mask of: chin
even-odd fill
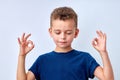
[[[71,46],[63,45],[61,46],[59,46],[59,48],[64,49],[69,48]]]

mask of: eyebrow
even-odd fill
[[[74,31],[72,30],[65,30],[68,31]]]
[[[57,30],[53,30],[56,31],[62,31],[58,29],[55,29]],[[72,30],[64,30],[67,31],[74,31]]]

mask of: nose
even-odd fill
[[[61,33],[61,39],[66,39],[66,37],[65,33]]]

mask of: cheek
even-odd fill
[[[57,37],[59,36],[53,35],[52,37],[55,42],[58,41],[59,38]]]
[[[70,42],[72,42],[74,38],[74,34],[73,36],[70,36],[66,39]]]

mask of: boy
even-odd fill
[[[31,36],[31,34],[25,35],[25,32],[20,39],[19,37],[18,40],[20,46],[20,50],[18,60],[17,76],[17,80],[59,80],[87,80],[90,78],[94,78],[95,75],[99,80],[114,80],[114,78],[111,64],[109,59],[107,50],[106,49],[106,34],[100,31],[96,31],[98,35],[98,37],[93,40],[92,43],[93,47],[98,51],[102,59],[103,63],[103,68],[100,66],[90,54],[85,52],[76,50],[71,47],[71,44],[74,38],[76,38],[79,32],[78,28],[77,27],[77,15],[72,8],[66,7],[58,7],[60,8],[56,8],[52,13],[50,19],[50,26],[49,31],[50,35],[53,39],[56,45],[55,50],[45,54],[39,56],[26,74],[25,69],[25,58],[28,53],[34,48],[34,45],[32,41],[27,39]]]

